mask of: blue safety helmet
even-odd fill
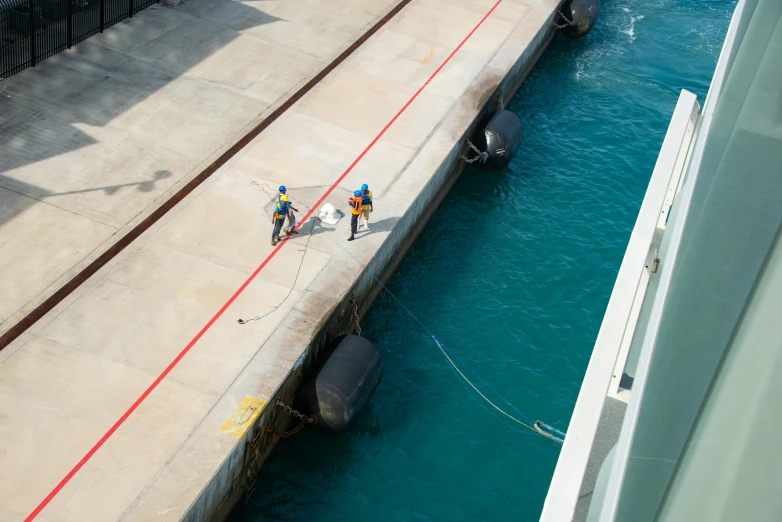
[[[281,185],[279,188],[280,193],[281,192],[285,192],[287,190],[285,186]]]
[[[361,190],[355,190],[354,192],[354,196],[358,196],[357,197],[362,195],[362,194]]]
[[[361,188],[362,192],[363,191],[369,190],[367,189],[369,188],[367,184],[363,184]]]

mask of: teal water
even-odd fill
[[[566,429],[624,250],[680,90],[692,90],[703,102],[735,2],[728,0],[604,0],[599,26],[579,42],[557,36],[509,107],[523,119],[526,138],[517,156],[506,171],[489,175],[469,170],[461,177],[387,286],[418,318],[488,382],[528,416]],[[369,406],[345,435],[326,439],[305,431],[280,443],[258,477],[258,490],[248,505],[239,507],[230,518],[235,522],[275,520],[338,521],[537,521],[560,448],[489,411],[452,371],[433,342],[386,293],[379,298],[363,323],[364,334],[384,353],[384,377]]]

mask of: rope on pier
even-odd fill
[[[363,263],[330,234],[326,231],[325,236],[363,268],[398,305],[430,336],[456,374],[468,385],[490,406],[505,417],[537,434],[562,445],[564,433],[539,421],[535,423],[481,377],[440,340],[388,289],[382,281],[368,266]],[[489,399],[462,370],[459,365],[465,369],[514,411],[518,417],[508,412]],[[305,203],[290,196],[289,197],[309,210],[313,210]],[[542,427],[551,430],[555,435],[542,431]],[[253,181],[255,185],[261,185]],[[318,220],[314,216],[312,220]]]
[[[464,154],[460,155],[460,159],[462,159],[467,163],[471,164],[480,161],[481,163],[485,163],[488,160],[489,156],[488,152],[484,151],[480,151],[470,140],[466,140],[467,145],[478,155],[470,159]]]
[[[316,218],[312,217],[310,220],[310,228],[304,248],[299,250],[299,251],[303,252],[300,261],[293,283],[285,297],[275,306],[265,314],[246,319],[239,318],[237,321],[238,324],[246,324],[252,321],[258,321],[272,314],[285,303],[292,293],[299,278],[305,257],[313,234],[314,228],[317,222]],[[260,187],[268,196],[268,194],[262,185],[252,180],[252,184]],[[271,196],[272,201],[275,196]]]

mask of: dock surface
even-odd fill
[[[325,322],[343,313],[349,294],[356,292],[362,310],[371,304],[371,266],[384,273],[392,269],[454,180],[462,137],[502,83],[508,95],[549,40],[556,0],[413,0],[299,100],[153,225],[0,352],[0,520],[102,521],[219,520],[241,492],[249,433],[270,418],[274,401],[305,363],[314,338],[322,333]],[[41,302],[120,234],[140,221],[285,99],[396,5],[389,2],[334,0],[249,2],[193,1],[176,8],[150,8],[128,24],[14,77],[11,118],[0,119],[0,134],[15,153],[1,152],[2,264],[5,330]],[[308,218],[326,201],[346,212],[350,192],[367,182],[376,198],[370,228],[349,244],[349,215],[331,227]],[[273,248],[270,215],[279,184],[285,184],[299,211],[299,234]],[[62,119],[25,121],[47,80],[62,82],[60,105],[45,108]],[[78,96],[102,74],[120,80],[100,98],[99,111]]]
[[[0,240],[0,271],[4,278],[4,298],[0,304],[0,335],[5,333],[156,210],[255,127],[270,116],[371,29],[396,5],[398,0],[321,1],[281,0],[249,2],[191,0],[171,10],[157,5],[8,80],[6,93],[11,95],[0,107]]]

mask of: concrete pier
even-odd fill
[[[296,0],[252,2],[192,0],[174,9],[155,6],[7,81],[8,100],[0,98],[0,250],[13,253],[0,257],[0,271],[4,279],[4,298],[0,304],[0,335],[5,333],[148,217],[249,132],[271,115],[375,26],[398,2],[393,0],[311,2]]]
[[[287,428],[291,421],[274,403],[291,400],[305,371],[328,340],[351,329],[352,297],[363,314],[379,289],[365,265],[382,278],[390,274],[462,170],[462,141],[482,112],[496,108],[498,91],[509,99],[551,37],[555,0],[412,0],[305,95],[165,215],[0,352],[0,520],[221,520],[243,495],[263,489],[252,477],[273,447],[265,427]],[[0,135],[15,154],[2,153],[3,221],[1,230],[4,319],[11,324],[51,294],[80,266],[89,263],[120,231],[137,223],[252,125],[358,37],[394,5],[380,1],[320,0],[235,3],[194,1],[172,8],[149,9],[126,29],[151,35],[148,47],[118,61],[112,72],[137,63],[140,73],[126,72],[127,94],[139,87],[131,82],[165,62],[177,77],[128,107],[106,94],[102,126],[68,123],[62,130],[73,142],[13,115],[34,110],[19,85],[43,92],[40,78],[59,79],[70,68],[99,75],[109,50],[67,52],[13,78],[11,100],[0,100]],[[326,200],[345,210],[350,192],[367,182],[376,197],[370,228],[348,244],[349,218],[331,227],[303,219],[297,236],[272,248],[270,214],[277,185],[286,184],[302,219]],[[195,45],[220,47],[232,51],[189,62],[175,58]],[[36,161],[26,162],[27,140],[51,143]],[[249,8],[266,13],[264,25],[246,25],[254,19],[233,10]],[[235,38],[204,36],[203,26],[229,27]],[[125,34],[105,32],[94,46]],[[142,178],[145,190],[122,190]],[[236,319],[261,318],[240,326]],[[79,88],[65,89],[78,100]]]

